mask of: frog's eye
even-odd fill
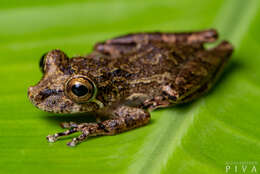
[[[46,57],[47,53],[43,54],[43,55],[40,60],[39,65],[42,72],[44,73],[44,69]]]
[[[66,84],[65,85],[65,93],[67,96],[68,97],[77,103],[84,103],[89,101],[95,97],[95,93],[96,89],[94,84],[91,80],[86,77],[82,76],[77,76],[68,80]]]

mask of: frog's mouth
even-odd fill
[[[37,92],[38,87],[37,86],[33,86],[28,88],[28,97],[31,103],[37,107],[39,109],[47,112],[56,113],[75,113],[92,112],[99,109],[101,107],[102,103],[100,105],[100,101],[94,100],[91,102],[86,103],[82,104],[78,104],[72,101],[65,96],[63,90],[58,90],[48,89],[40,90],[40,92]]]

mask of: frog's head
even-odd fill
[[[91,112],[99,109],[103,106],[101,102],[96,99],[97,89],[95,84],[89,77],[77,73],[70,64],[71,59],[66,56],[66,54],[59,50],[53,50],[43,56],[40,61],[40,67],[43,73],[43,76],[39,83],[34,86],[29,87],[28,92],[28,96],[31,102],[37,107],[42,110],[50,112],[61,113],[70,113]]]

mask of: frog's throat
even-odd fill
[[[94,82],[92,82],[93,88],[94,86],[94,91],[93,95],[89,101],[87,102],[92,102],[96,103],[99,107],[99,109],[103,108],[104,106],[104,105],[100,100],[96,99],[96,98],[98,91],[98,90]]]

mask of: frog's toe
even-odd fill
[[[57,139],[55,136],[55,135],[49,135],[46,137],[47,141],[52,143],[58,140]]]
[[[67,143],[67,145],[71,147],[75,147],[76,145],[75,141],[73,141],[75,138],[73,140]]]
[[[77,137],[72,139],[72,141],[68,142],[67,145],[71,147],[73,147],[85,140],[87,139],[88,133],[82,133],[81,135]]]

